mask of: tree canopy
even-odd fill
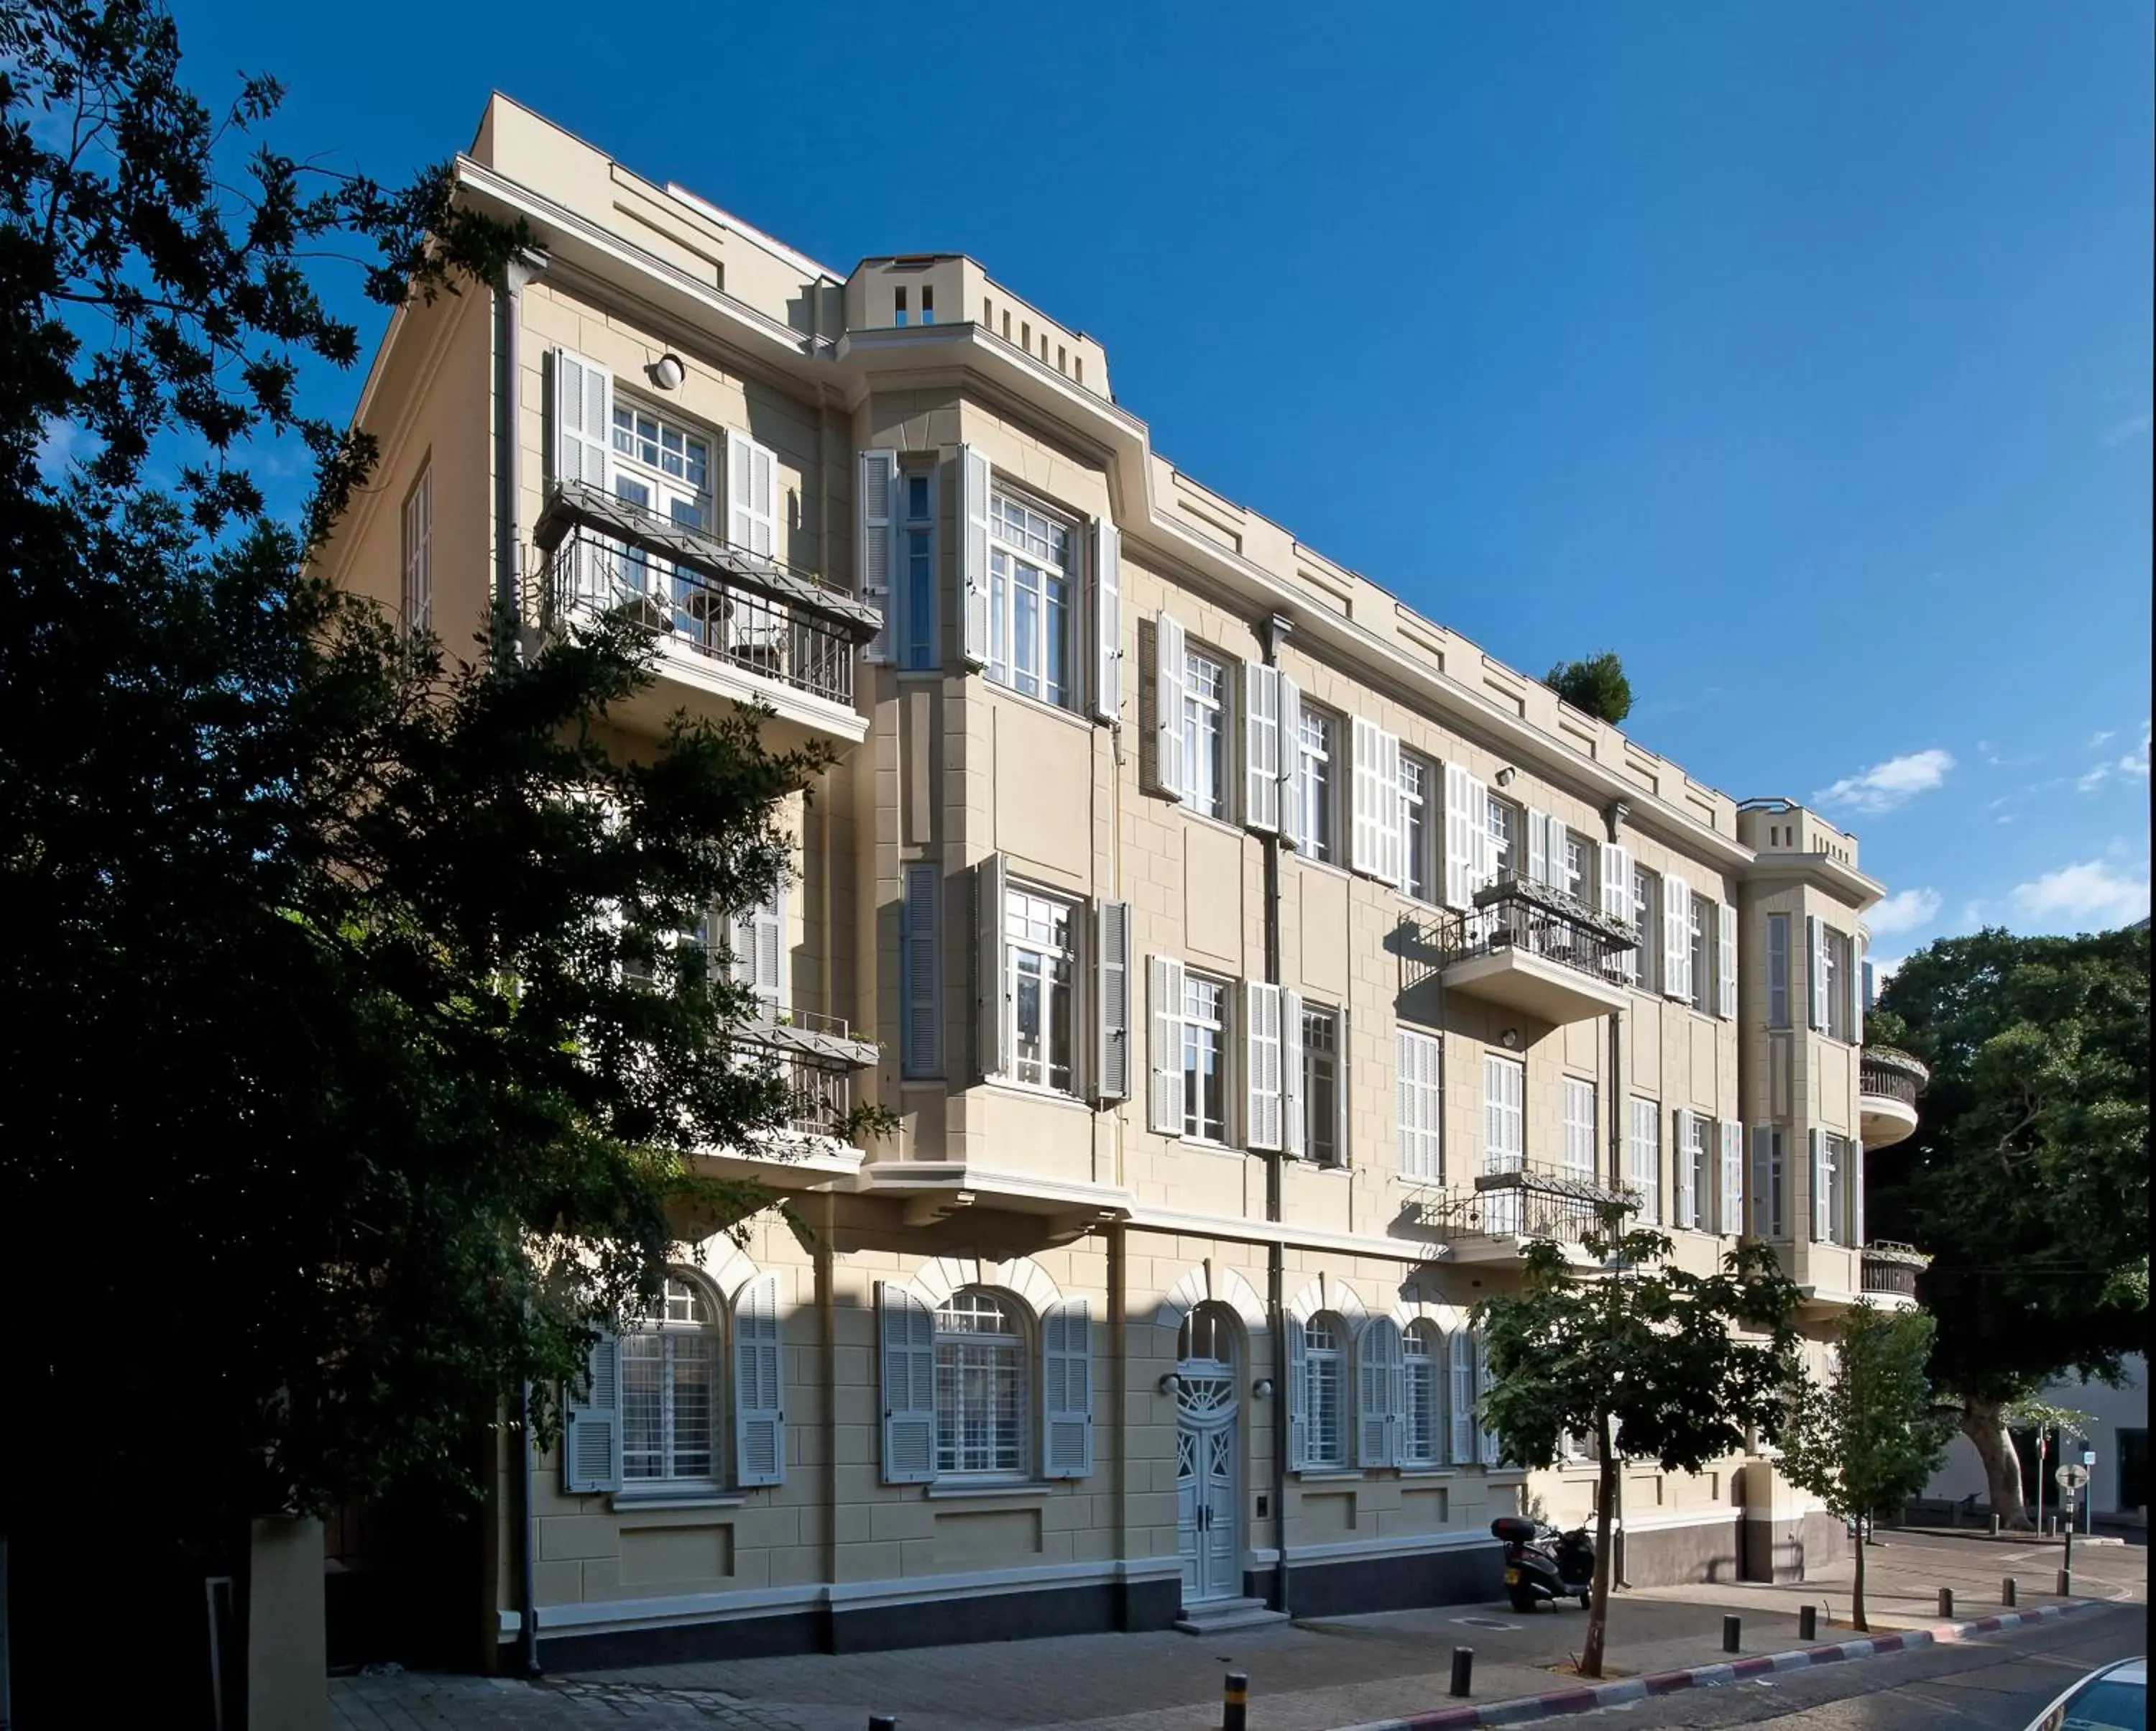
[[[1559,661],[1551,670],[1545,681],[1560,697],[1577,709],[1614,725],[1622,722],[1629,714],[1633,702],[1631,689],[1618,655],[1613,651],[1606,651],[1580,661]]]
[[[1913,1137],[1867,1158],[1867,1214],[1876,1232],[1914,1242],[1933,1257],[1918,1291],[1938,1323],[1930,1373],[1937,1386],[1963,1405],[1964,1427],[1985,1457],[1996,1512],[2021,1520],[2020,1488],[1999,1419],[2002,1408],[2069,1369],[2113,1379],[2125,1353],[2144,1349],[2148,1302],[2149,936],[2145,926],[2081,937],[2015,937],[1998,928],[1938,942],[1909,958],[1888,982],[1873,1027],[1894,1032],[1932,1071]]]

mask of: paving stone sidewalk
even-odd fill
[[[732,1726],[754,1731],[862,1731],[871,1712],[897,1714],[901,1731],[1199,1731],[1219,1725],[1221,1677],[1229,1669],[1250,1676],[1252,1731],[1320,1731],[1399,1718],[1444,1706],[1451,1647],[1475,1648],[1474,1698],[1483,1703],[1544,1693],[1565,1681],[1555,1670],[1576,1651],[1585,1620],[1576,1607],[1521,1617],[1501,1605],[1445,1607],[1260,1627],[1210,1639],[1173,1634],[1108,1635],[859,1654],[721,1662],[552,1677],[541,1682],[403,1674],[332,1680],[332,1719],[341,1731],[430,1731],[449,1726],[568,1731],[631,1721],[654,1728]],[[1743,1651],[1761,1655],[1796,1649],[1799,1605],[1825,1603],[1820,1642],[1847,1638],[1847,1563],[1812,1582],[1787,1588],[1714,1585],[1627,1592],[1613,1601],[1609,1658],[1613,1672],[1642,1674],[1719,1662],[1724,1611],[1743,1617]],[[1964,1618],[1992,1612],[2013,1549],[1891,1533],[1866,1559],[1875,1627],[1911,1628],[1937,1622],[1937,1587],[1953,1585]],[[2076,1553],[2076,1594],[2098,1599],[2141,1597],[2146,1549],[2106,1548],[2102,1567]],[[2051,1604],[2056,1551],[2022,1561],[2021,1605]]]

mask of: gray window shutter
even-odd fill
[[[1188,790],[1190,778],[1182,725],[1187,640],[1182,625],[1164,610],[1157,615],[1154,638],[1156,711],[1155,717],[1158,791],[1180,800]]]
[[[1043,1477],[1049,1478],[1076,1478],[1089,1476],[1092,1468],[1092,1365],[1089,1301],[1078,1297],[1061,1302],[1048,1310],[1042,1324],[1044,1391],[1043,1432]]]
[[[1004,1049],[1009,988],[1004,929],[1007,876],[1004,856],[997,853],[979,862],[974,869],[976,1025],[976,1071],[982,1079],[1004,1075],[1008,1066],[1008,1056]]]
[[[934,862],[914,862],[905,866],[901,922],[902,1062],[905,1075],[914,1078],[942,1074],[942,1006],[938,985],[941,968],[940,918],[943,888],[940,866]]]
[[[1305,1055],[1301,995],[1290,989],[1281,989],[1281,1017],[1282,1034],[1282,1083],[1281,1093],[1281,1148],[1288,1154],[1300,1158],[1307,1153],[1305,1117],[1304,1079]]]
[[[1771,1126],[1754,1125],[1751,1133],[1751,1163],[1749,1192],[1751,1236],[1758,1240],[1771,1242],[1783,1238],[1782,1207],[1775,1166],[1775,1139],[1780,1133]]]
[[[1813,1242],[1830,1242],[1830,1234],[1826,1230],[1821,1215],[1822,1195],[1822,1133],[1815,1127],[1808,1132],[1810,1174],[1810,1237]]]
[[[1299,686],[1286,672],[1278,673],[1279,702],[1280,778],[1281,816],[1279,831],[1282,841],[1292,849],[1301,846],[1303,814],[1298,794],[1301,758],[1300,738],[1301,701]]]
[[[1817,917],[1807,916],[1809,1025],[1814,1030],[1824,1030],[1828,1025],[1827,933],[1823,923]]]
[[[880,620],[876,633],[863,652],[866,660],[880,662],[891,659],[894,638],[891,619],[898,473],[897,454],[891,449],[863,449],[858,462],[858,539],[856,563],[860,599],[876,610]]]
[[[735,921],[732,943],[733,977],[754,994],[765,1022],[775,1022],[788,1006],[788,948],[785,941],[786,894],[782,884],[770,901],[743,912]]]
[[[1283,1050],[1281,990],[1277,985],[1245,979],[1242,990],[1245,1044],[1244,1076],[1246,1094],[1245,1124],[1246,1146],[1254,1149],[1278,1150],[1282,1145]]]
[[[880,1343],[880,1381],[882,1406],[882,1460],[886,1483],[927,1482],[935,1477],[936,1432],[934,1315],[929,1307],[896,1282],[877,1282]]]
[[[1116,525],[1105,516],[1093,521],[1092,537],[1095,564],[1094,620],[1096,634],[1095,714],[1098,719],[1112,723],[1119,721],[1122,695],[1120,535]]]
[[[735,1402],[737,1481],[742,1487],[783,1484],[786,1451],[783,1410],[783,1361],[777,1275],[763,1274],[752,1278],[742,1287],[734,1302]]]
[[[1132,1060],[1131,909],[1127,902],[1097,897],[1094,904],[1094,922],[1097,1048],[1094,1076],[1096,1099],[1101,1102],[1118,1102],[1130,1098]]]
[[[1386,1317],[1367,1319],[1357,1338],[1356,1464],[1365,1468],[1398,1465],[1403,1359],[1400,1335],[1397,1325]]]
[[[1464,1328],[1455,1332],[1449,1339],[1449,1369],[1451,1461],[1457,1465],[1471,1464],[1476,1458],[1475,1415],[1476,1386],[1473,1337]]]
[[[978,448],[963,444],[958,448],[961,513],[963,524],[962,562],[963,658],[972,668],[985,667],[991,659],[989,599],[990,580],[988,542],[992,471],[988,460]]]
[[[1281,822],[1282,741],[1280,712],[1280,676],[1277,669],[1256,661],[1244,663],[1244,701],[1245,785],[1243,814],[1245,825],[1255,830],[1277,831]]]
[[[764,557],[776,558],[778,552],[777,459],[773,451],[747,435],[729,429],[724,437],[728,456],[726,539],[735,546]]]
[[[1179,959],[1158,954],[1151,957],[1149,987],[1152,1033],[1149,1045],[1150,1075],[1148,1123],[1152,1131],[1180,1136],[1185,1126],[1185,1103],[1183,1043],[1183,1030],[1184,969]]]
[[[618,1340],[611,1332],[603,1332],[591,1346],[588,1361],[588,1389],[581,1399],[571,1398],[564,1390],[564,1430],[562,1447],[564,1488],[567,1492],[583,1494],[618,1490],[620,1487],[622,1446]]]
[[[553,439],[550,442],[554,482],[582,481],[603,491],[608,491],[611,432],[612,380],[609,371],[586,357],[564,348],[553,351]]]
[[[1302,1320],[1291,1316],[1283,1319],[1287,1349],[1287,1398],[1289,1417],[1289,1468],[1298,1472],[1307,1469],[1310,1464],[1306,1338]]]
[[[1486,1341],[1478,1333],[1475,1338],[1475,1363],[1476,1396],[1479,1407],[1486,1409],[1486,1400],[1493,1386]],[[1501,1463],[1500,1436],[1478,1415],[1481,1461],[1486,1466],[1495,1466]]]

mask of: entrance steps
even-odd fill
[[[1207,1636],[1289,1621],[1286,1614],[1268,1609],[1262,1600],[1253,1598],[1233,1598],[1209,1600],[1185,1607],[1173,1626],[1178,1631],[1194,1636]]]

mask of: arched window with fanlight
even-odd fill
[[[1291,1463],[1296,1471],[1343,1470],[1348,1465],[1347,1369],[1349,1333],[1342,1319],[1336,1312],[1322,1312],[1306,1320],[1289,1319]]]
[[[938,1474],[1019,1475],[1025,1472],[1028,1461],[1028,1333],[1016,1306],[1000,1294],[982,1288],[967,1288],[953,1294],[937,1308],[934,1319],[935,1358],[936,1466]]]
[[[626,1485],[664,1482],[713,1482],[718,1477],[720,1336],[716,1307],[698,1282],[670,1276],[634,1328],[619,1338],[623,1482]]]
[[[1445,1353],[1444,1338],[1431,1322],[1419,1319],[1404,1330],[1402,1336],[1403,1403],[1399,1434],[1400,1464],[1410,1467],[1435,1467],[1445,1459],[1445,1447],[1442,1416]]]

